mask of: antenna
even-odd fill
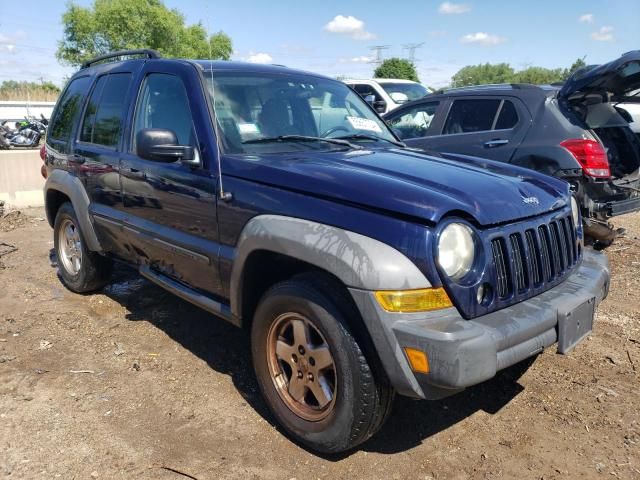
[[[383,61],[382,55],[382,51],[390,48],[390,45],[376,45],[378,46],[374,46],[370,47],[370,50],[377,52],[376,53],[375,59],[371,60],[369,63],[375,64],[378,65],[382,63]]]
[[[205,13],[207,17],[207,37],[209,53],[209,71],[211,86],[212,105],[214,114],[213,123],[214,131],[216,138],[216,152],[218,175],[218,180],[220,189],[219,194],[219,198],[223,201],[227,202],[233,199],[232,193],[224,191],[222,176],[220,139],[221,137],[217,118],[216,105],[215,83],[213,77],[212,50],[210,32],[209,2],[205,0]]]
[[[414,63],[419,60],[415,58],[415,55],[416,49],[420,48],[426,43],[424,42],[420,43],[411,43],[402,45],[402,49],[408,50],[408,60],[412,63]]]

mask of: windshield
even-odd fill
[[[422,85],[417,83],[392,83],[382,82],[380,84],[385,91],[390,95],[394,93],[401,93],[407,96],[409,101],[415,100],[423,97],[429,94],[428,90]]]
[[[329,142],[321,139],[350,138],[357,142],[377,142],[376,136],[383,142],[396,141],[388,128],[359,96],[343,83],[308,75],[281,73],[209,72],[205,73],[210,94],[214,100],[214,106],[225,149],[229,153],[240,153],[251,154],[289,152],[308,150],[332,150],[349,148],[349,142]]]

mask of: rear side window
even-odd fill
[[[127,92],[133,76],[129,73],[117,73],[100,77],[96,83],[86,108],[80,137],[80,141],[114,148],[118,145],[122,130],[122,118],[126,104]]]
[[[494,129],[497,130],[510,129],[516,126],[518,121],[518,117],[516,109],[513,103],[508,100],[504,100],[497,119],[496,124]]]
[[[451,108],[443,130],[443,134],[457,134],[492,130],[494,120],[501,102],[499,99],[467,99],[463,100],[455,100]]]
[[[90,85],[90,77],[81,77],[72,80],[59,101],[48,130],[48,135],[51,139],[68,141],[74,126],[79,118],[85,96]]]

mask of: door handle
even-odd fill
[[[495,148],[509,143],[509,140],[505,139],[495,139],[488,141],[483,144],[485,148]]]
[[[123,171],[123,175],[129,178],[136,179],[142,179],[146,178],[145,173],[142,171],[138,169],[132,168],[126,168],[121,171]]]

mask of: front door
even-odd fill
[[[143,73],[137,99],[130,124],[128,149],[122,157],[120,174],[126,215],[125,228],[141,263],[145,263],[158,272],[213,294],[222,294],[218,271],[218,237],[216,211],[216,182],[211,168],[212,158],[203,159],[203,153],[212,154],[199,140],[207,137],[205,122],[194,122],[194,118],[207,118],[202,111],[206,104],[197,73],[193,66],[164,64],[158,67],[158,62],[148,62]],[[180,144],[194,147],[196,157],[200,159],[201,167],[195,167],[178,161],[167,163],[140,158],[136,153],[136,135],[143,129],[149,128],[173,130]]]

